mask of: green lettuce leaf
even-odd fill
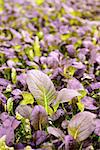
[[[23,100],[19,103],[22,105],[33,104],[34,103],[34,99],[31,93],[27,92],[22,92]]]

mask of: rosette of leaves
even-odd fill
[[[55,113],[60,103],[70,102],[73,98],[77,97],[81,99],[81,95],[77,90],[65,88],[62,89],[57,93],[53,84],[49,77],[41,71],[37,70],[30,70],[29,72],[28,70],[27,77],[27,81],[26,79],[28,86],[28,87],[31,93],[32,93],[38,104],[38,105],[42,105],[45,109],[48,114],[51,115],[52,115],[54,111]],[[79,108],[82,112],[84,109],[83,107]],[[51,107],[52,104],[53,110]],[[80,102],[79,104],[81,104]]]
[[[28,85],[28,87],[31,93],[32,93],[38,104],[38,105],[42,105],[45,109],[48,114],[51,115],[53,112],[52,108],[50,106],[55,99],[56,97],[56,91],[54,86],[52,82],[48,76],[42,72],[38,70],[31,70],[27,72],[27,77],[26,81]]]

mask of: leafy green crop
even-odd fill
[[[33,104],[34,103],[34,99],[32,95],[31,94],[31,93],[26,92],[22,92],[23,100],[19,103],[22,105]]]
[[[44,106],[46,111],[50,116],[53,112],[52,108],[50,106],[51,103],[55,100],[56,96],[56,91],[52,82],[49,77],[45,74],[38,70],[32,70],[28,72],[27,75],[27,81],[28,87],[31,92],[36,100],[38,104]]]

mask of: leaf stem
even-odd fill
[[[47,99],[44,91],[44,97],[45,109],[48,114],[48,106]]]
[[[39,121],[39,130],[42,130],[41,123],[41,121]]]
[[[79,150],[82,150],[83,143],[81,143]]]

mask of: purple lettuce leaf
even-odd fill
[[[73,139],[70,135],[66,135],[64,139],[65,147],[66,150],[69,150],[70,145],[73,141]]]
[[[41,105],[36,105],[32,111],[30,119],[31,119],[31,124],[35,130],[36,130],[40,129],[41,131],[41,128],[45,126],[48,122],[48,117],[46,112],[44,108],[45,107],[39,106]]]
[[[31,115],[32,111],[32,108],[30,106],[26,105],[18,105],[18,106],[15,111],[15,112],[20,114],[21,116],[26,118],[30,120]]]
[[[85,108],[89,110],[97,110],[99,108],[94,104],[96,104],[95,100],[92,98],[88,96],[86,96],[81,100],[84,105]]]
[[[35,144],[37,146],[44,142],[45,141],[47,136],[45,131],[39,130],[37,131],[33,134],[33,141]]]
[[[100,136],[100,119],[96,119],[95,122],[96,126],[94,132],[96,135]]]

